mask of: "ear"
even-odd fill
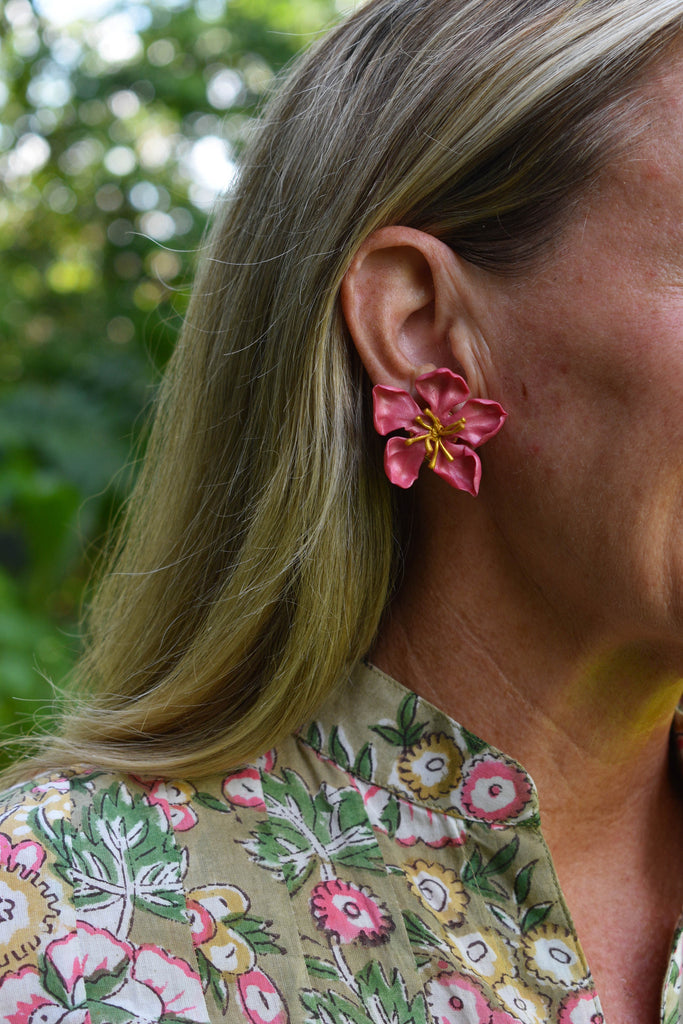
[[[476,330],[471,312],[471,292],[475,285],[469,267],[445,244],[425,232],[402,226],[393,226],[377,230],[367,238],[356,254],[343,280],[341,291],[342,310],[355,345],[371,381],[412,391],[416,376],[436,368],[447,367],[471,380],[476,376]]]

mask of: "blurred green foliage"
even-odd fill
[[[0,729],[13,731],[45,712],[51,693],[46,677],[60,682],[78,653],[77,623],[93,554],[127,492],[133,473],[123,469],[141,430],[154,387],[179,331],[192,277],[193,260],[213,199],[230,182],[244,137],[274,75],[318,30],[354,3],[329,0],[95,0],[83,6],[89,20],[65,21],[64,12],[77,11],[79,3],[7,0],[0,10]]]

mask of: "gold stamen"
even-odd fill
[[[423,440],[425,444],[425,458],[432,470],[435,466],[440,450],[449,462],[454,460],[454,456],[448,451],[443,442],[444,438],[452,437],[458,433],[464,428],[466,421],[464,417],[445,427],[430,408],[426,408],[423,413],[430,418],[431,423],[426,420],[423,415],[416,416],[414,422],[419,426],[425,429],[426,433],[404,439],[407,446]]]

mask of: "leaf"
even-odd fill
[[[355,975],[362,1003],[365,1007],[378,1003],[381,1008],[380,1019],[397,1024],[427,1024],[426,1002],[422,993],[416,995],[412,1002],[408,1000],[405,982],[398,970],[394,969],[393,973],[388,980],[379,961],[372,960]]]
[[[393,838],[399,826],[400,820],[400,805],[398,799],[391,794],[380,816],[380,823],[386,830],[390,838]]]
[[[418,699],[417,694],[413,693],[409,693],[404,697],[399,706],[397,717],[397,723],[401,732],[405,733],[413,723],[417,709]]]
[[[229,988],[227,983],[220,972],[211,964],[210,969],[211,974],[210,981],[210,989],[217,1004],[224,1016],[226,1014],[229,1004]]]
[[[478,738],[477,736],[466,729],[461,727],[462,735],[465,741],[468,751],[471,755],[475,755],[479,753],[487,747],[487,744]]]
[[[222,919],[231,930],[239,934],[256,953],[271,953],[281,954],[286,951],[277,944],[276,940],[280,936],[268,930],[272,922],[252,915],[240,914],[232,914]]]
[[[480,849],[475,847],[472,856],[464,865],[461,871],[461,880],[468,888],[482,896],[495,899],[501,897],[506,897],[506,893],[502,886],[488,877],[484,868]]]
[[[483,859],[479,848],[475,846],[473,853],[464,866],[463,871],[471,872],[472,876],[476,876],[482,871]]]
[[[407,911],[402,914],[411,947],[442,949],[442,944],[438,937],[433,933],[418,915],[411,911]]]
[[[194,798],[197,803],[209,809],[228,814],[233,812],[232,810],[227,804],[210,794],[203,792],[197,792]]]
[[[489,861],[483,870],[483,874],[487,875],[503,873],[515,859],[519,848],[519,839],[516,835],[512,840],[498,851]]]
[[[385,869],[381,854],[374,840],[371,845],[369,842],[365,847],[355,849],[349,848],[343,849],[342,851],[331,858],[334,864],[341,864],[347,867],[354,867],[363,869],[371,872],[385,874]]]
[[[410,728],[404,735],[404,746],[408,748],[413,746],[419,742],[422,736],[426,723],[417,723]]]
[[[521,924],[521,930],[524,935],[534,928],[544,921],[553,905],[553,901],[549,901],[536,904],[529,908],[522,919]]]
[[[300,995],[301,1003],[308,1012],[306,1019],[311,1024],[364,1024],[373,1024],[371,1018],[347,999],[335,992],[323,993],[305,989]]]
[[[486,903],[488,910],[506,927],[516,934],[519,933],[519,927],[516,921],[506,912],[496,905],[491,903]]]
[[[404,736],[396,728],[386,725],[376,725],[370,727],[372,731],[376,733],[391,745],[403,748],[404,744]]]
[[[305,740],[307,744],[313,748],[316,752],[320,753],[323,745],[323,739],[321,731],[317,723],[315,722],[311,722],[307,731]]]
[[[507,898],[508,895],[503,887],[497,882],[487,878],[482,875],[471,877],[465,877],[464,872],[461,876],[464,884],[471,890],[484,898],[493,899]]]
[[[339,980],[339,975],[336,966],[315,957],[309,956],[305,956],[305,962],[308,972],[311,976],[321,978],[335,982]]]
[[[314,826],[315,813],[312,794],[298,773],[288,768],[283,768],[281,779],[271,773],[265,773],[263,777],[263,789],[264,799],[271,814],[275,814],[279,810],[273,805],[278,804],[286,810],[284,817],[291,821],[295,820],[297,813],[305,824],[310,828]],[[284,816],[279,812],[278,817]]]
[[[365,743],[355,760],[353,770],[355,774],[369,781],[374,777],[374,765],[373,748],[370,743]]]
[[[171,825],[158,807],[149,804],[141,793],[133,797],[124,784],[116,782],[93,794],[91,802],[85,809],[80,827],[65,819],[58,819],[53,830],[45,821],[44,840],[57,854],[56,871],[73,886],[75,902],[79,909],[118,902],[121,908],[130,904],[131,897],[135,905],[162,917],[183,922],[185,918],[183,877],[186,867],[182,850],[177,847]],[[122,934],[126,934],[131,921],[122,918]]]
[[[523,905],[528,898],[531,887],[533,872],[538,860],[534,860],[526,865],[517,872],[514,885],[514,898],[518,906]]]
[[[106,1022],[106,1024],[130,1024],[131,1019],[130,1010],[105,1002],[97,1001],[88,999],[87,1006],[87,1011],[92,1024],[100,1024],[100,1022]],[[176,1024],[179,1024],[180,1019],[176,1017]],[[163,1021],[163,1018],[159,1018],[159,1024]]]
[[[343,770],[347,771],[351,765],[351,755],[341,739],[339,727],[335,725],[331,730],[328,744],[331,757]]]

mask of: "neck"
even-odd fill
[[[640,809],[641,815],[651,817],[653,804],[672,799],[668,770],[668,737],[673,713],[682,689],[682,654],[633,635],[617,637],[558,599],[548,600],[526,575],[481,506],[464,500],[455,531],[445,503],[431,500],[417,518],[421,526],[413,542],[405,578],[371,656],[374,662],[477,734],[517,760],[530,772],[538,787],[544,826],[552,850],[552,836],[572,836],[582,842],[576,823],[586,819],[585,807],[592,809],[589,827],[599,842],[596,821],[613,821],[615,808]]]

